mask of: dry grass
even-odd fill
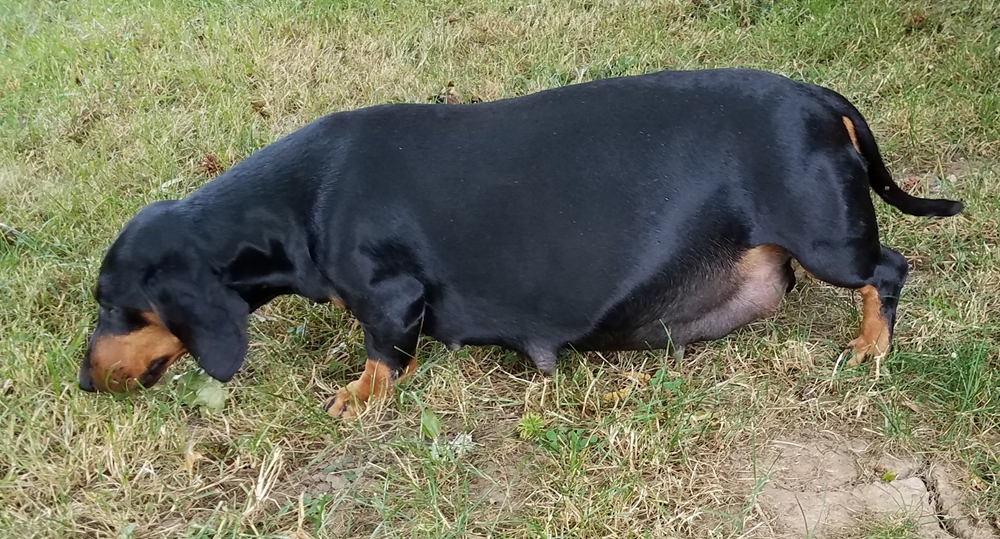
[[[753,497],[767,478],[762,468],[742,477],[768,439],[797,428],[864,434],[886,445],[965,464],[972,511],[985,521],[1000,519],[1000,357],[1000,257],[997,224],[1000,220],[1000,56],[996,0],[894,1],[774,0],[559,1],[530,3],[505,0],[298,2],[56,2],[23,0],[0,6],[0,508],[0,535],[34,537],[484,537],[489,536],[762,537],[765,519]],[[361,332],[349,315],[286,298],[264,308],[254,321],[249,362],[230,385],[225,409],[212,414],[184,398],[189,376],[127,398],[80,394],[73,379],[95,313],[89,294],[101,254],[123,223],[145,202],[184,195],[265,144],[324,113],[376,103],[435,99],[451,82],[463,101],[496,99],[591,79],[663,69],[725,65],[760,67],[830,86],[855,101],[872,123],[891,166],[915,193],[944,192],[967,201],[962,217],[937,221],[909,218],[878,203],[885,242],[913,260],[914,270],[901,307],[897,345],[876,381],[869,367],[834,372],[834,359],[859,325],[853,294],[802,278],[779,315],[688,353],[682,373],[664,353],[568,356],[549,380],[503,350],[473,349],[452,353],[434,343],[423,344],[421,369],[392,403],[372,409],[358,423],[331,422],[317,407],[318,400],[356,375],[363,353]],[[441,424],[437,447],[425,434],[432,416]],[[865,537],[891,537],[875,527]],[[468,434],[473,445],[453,442]]]

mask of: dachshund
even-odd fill
[[[492,344],[525,354],[545,374],[553,371],[559,351],[682,350],[686,344],[721,338],[757,319],[771,315],[794,285],[793,258],[816,279],[860,292],[863,316],[858,337],[848,344],[854,362],[889,351],[899,297],[908,272],[907,259],[881,243],[869,187],[885,202],[913,216],[952,216],[963,210],[962,202],[911,197],[894,183],[865,119],[847,99],[829,89],[754,70],[716,69],[662,72],[576,84],[509,99],[469,105],[391,104],[329,114],[270,144],[183,199],[150,203],[126,224],[103,258],[94,294],[100,312],[77,378],[82,390],[125,391],[155,384],[175,360],[187,353],[213,378],[228,382],[245,361],[248,314],[278,296],[294,293],[319,303],[333,302],[349,310],[363,328],[367,359],[362,375],[325,401],[330,415],[352,417],[373,397],[383,397],[417,366],[415,352],[421,333],[454,348]]]

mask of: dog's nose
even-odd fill
[[[82,365],[78,374],[78,384],[81,389],[88,392],[95,392],[95,388],[93,382],[90,372],[90,369],[86,367]]]

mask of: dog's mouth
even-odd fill
[[[164,355],[153,361],[137,379],[139,385],[144,388],[148,388],[156,384],[162,377],[168,368],[178,356],[173,356]]]

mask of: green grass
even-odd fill
[[[0,17],[0,535],[31,537],[461,537],[494,536],[533,537],[737,537],[760,532],[753,485],[740,482],[735,457],[747,458],[774,437],[804,429],[873,436],[885,448],[963,464],[971,514],[988,522],[1000,520],[1000,161],[1000,1],[817,0],[511,1],[82,1],[4,1]],[[963,216],[945,220],[912,219],[877,202],[884,243],[904,253],[914,266],[901,306],[896,343],[877,380],[871,366],[834,373],[834,358],[859,327],[854,295],[804,278],[776,317],[688,352],[683,373],[665,353],[569,356],[549,380],[500,349],[469,349],[454,353],[425,341],[418,373],[387,406],[376,406],[360,423],[331,421],[317,407],[321,399],[357,375],[364,354],[361,331],[349,315],[292,298],[275,301],[254,318],[249,362],[231,384],[225,409],[211,414],[188,400],[184,378],[126,398],[81,394],[74,376],[96,313],[90,294],[102,253],[125,221],[147,202],[184,196],[209,179],[201,163],[210,154],[226,167],[321,114],[383,102],[427,102],[452,81],[464,100],[491,100],[589,80],[667,68],[759,67],[831,87],[849,97],[869,119],[895,177],[918,194],[961,197],[968,206]],[[436,446],[426,425],[432,415],[440,425]],[[471,435],[472,446],[448,445],[461,434]],[[187,359],[170,370],[180,375],[194,367]],[[603,395],[631,387],[617,402]]]
[[[863,534],[858,537],[865,539],[920,539],[916,526],[909,522],[904,521],[902,522],[888,522],[876,524],[869,524]]]

